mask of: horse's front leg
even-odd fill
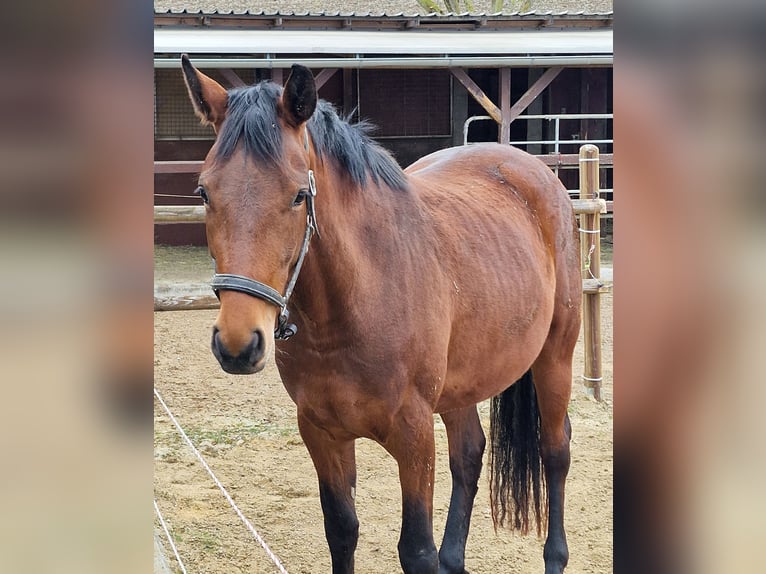
[[[333,574],[349,574],[354,572],[354,553],[357,545],[359,524],[356,514],[354,501],[356,481],[355,446],[354,440],[337,440],[299,414],[298,419],[300,433],[314,463],[318,476],[321,505],[323,511],[325,532],[331,555]]]
[[[428,405],[416,403],[405,405],[396,416],[394,427],[383,445],[396,460],[398,464],[402,495],[402,526],[398,548],[401,565],[405,574],[437,574],[439,563],[437,552],[433,537],[433,501],[435,452],[432,411]]]

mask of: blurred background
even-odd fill
[[[148,2],[85,2],[7,6],[0,58],[3,75],[0,104],[0,364],[3,470],[0,491],[0,570],[8,572],[136,572],[152,569],[152,248],[153,124],[152,5]],[[620,162],[614,174],[622,218],[614,233],[614,258],[619,260],[615,297],[615,563],[617,572],[765,572],[759,545],[766,535],[764,410],[766,389],[763,373],[766,277],[765,100],[763,57],[766,5],[752,1],[651,1],[616,7],[615,132]]]
[[[766,535],[762,489],[766,464],[762,418],[766,392],[761,364],[764,349],[766,222],[763,160],[766,156],[764,50],[765,4],[752,1],[650,2],[618,4],[615,31],[615,133],[621,163],[615,167],[615,187],[620,189],[621,225],[615,229],[614,258],[621,261],[616,278],[615,313],[615,565],[619,572],[762,572],[766,565],[757,543]]]
[[[0,570],[4,572],[149,572],[152,567],[152,86],[152,7],[150,2],[82,2],[13,3],[4,9],[0,64],[3,76],[0,94],[0,296],[0,450],[3,454],[0,494]]]

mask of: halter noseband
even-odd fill
[[[271,287],[263,283],[245,276],[233,274],[221,274],[215,273],[211,281],[211,286],[216,296],[220,299],[219,291],[223,290],[238,291],[263,300],[274,305],[280,309],[274,336],[277,340],[287,340],[297,332],[297,326],[292,323],[288,323],[289,313],[287,306],[297,280],[313,234],[319,235],[317,224],[315,208],[316,186],[313,170],[308,169],[309,192],[306,198],[307,215],[306,228],[299,256],[283,296]],[[309,150],[307,132],[304,132],[304,144],[307,151]]]

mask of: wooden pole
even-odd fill
[[[601,401],[602,369],[600,315],[600,289],[593,289],[583,293],[583,331],[585,351],[584,371],[583,378],[585,387],[591,391],[596,400]],[[600,280],[600,214],[595,211],[580,214],[580,237],[583,280]],[[594,144],[581,145],[579,156],[579,169],[580,183],[579,192],[580,200],[591,200],[598,199],[599,187],[599,150]]]
[[[511,106],[511,68],[499,68],[499,97],[501,117],[501,121],[498,127],[498,143],[505,144],[510,144]]]

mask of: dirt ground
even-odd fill
[[[260,374],[242,377],[224,374],[209,350],[209,338],[216,311],[155,312],[155,386],[229,493],[290,573],[326,573],[332,569],[323,530],[317,483],[312,463],[297,431],[294,406],[285,392],[273,362]],[[159,403],[155,400],[155,496],[189,573],[269,573],[277,570],[175,430]],[[599,404],[584,392],[579,376],[582,372],[582,344],[578,344],[570,416],[573,429],[571,470],[568,478],[565,521],[570,551],[569,573],[611,573],[612,569],[612,295],[603,295],[604,400]],[[360,523],[360,537],[356,558],[357,572],[383,574],[400,571],[396,548],[399,534],[400,496],[396,465],[380,446],[368,440],[357,441],[358,480],[356,502]],[[466,568],[474,574],[507,572],[538,573],[543,571],[542,540],[492,529],[486,475],[481,478],[466,554]],[[437,545],[441,539],[448,506],[450,487],[446,434],[438,415],[435,419],[437,458],[434,526]],[[487,431],[487,403],[480,408]]]

